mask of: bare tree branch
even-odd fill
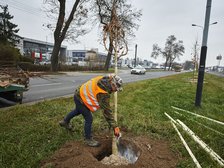
[[[153,50],[151,54],[151,57],[155,58],[155,59],[160,55],[165,58],[165,66],[164,70],[166,70],[167,65],[169,62],[169,71],[175,59],[178,58],[183,55],[185,49],[183,43],[183,41],[179,40],[177,43],[176,40],[177,40],[175,36],[173,34],[166,39],[165,47],[166,48],[162,49],[157,45],[159,44],[153,44]]]
[[[118,56],[120,57],[128,53],[128,43],[131,38],[135,37],[134,32],[134,30],[137,30],[139,25],[134,22],[141,20],[140,19],[141,15],[142,15],[140,10],[133,9],[131,4],[130,3],[129,5],[127,0],[96,0],[96,4],[98,8],[98,17],[100,21],[100,22],[103,26],[103,43],[107,50],[108,51],[107,60],[105,64],[105,70],[108,70],[110,61],[111,59],[111,55],[113,55],[113,50],[115,47],[114,41],[117,40],[118,44],[123,46],[123,51],[126,47],[126,51],[121,52],[121,48],[118,53],[122,55]],[[118,30],[117,35],[115,35],[115,30]],[[116,10],[116,16],[114,13],[114,7]]]
[[[58,57],[62,41],[66,39],[72,39],[72,40],[77,42],[77,38],[82,35],[86,34],[88,31],[83,27],[86,23],[88,9],[83,7],[83,4],[87,2],[89,0],[75,0],[71,10],[69,14],[68,13],[68,18],[66,18],[66,0],[45,0],[45,2],[47,6],[48,7],[46,11],[53,20],[57,14],[58,15],[56,23],[56,25],[55,30],[52,22],[52,24],[47,24],[47,28],[54,29],[54,47],[52,53],[51,61],[52,69],[53,71],[57,71],[58,67]]]

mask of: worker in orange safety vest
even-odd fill
[[[111,94],[117,91],[121,91],[122,89],[122,80],[118,75],[110,74],[111,75],[102,76],[98,76],[90,80],[83,84],[75,90],[74,99],[75,105],[76,103],[76,108],[69,113],[64,117],[64,119],[59,122],[59,125],[65,128],[70,131],[74,131],[73,127],[70,122],[71,119],[78,115],[82,114],[85,120],[84,130],[85,134],[85,143],[89,146],[95,147],[100,145],[100,143],[92,138],[91,132],[93,119],[92,114],[94,112],[100,108],[103,109],[103,114],[110,127],[112,127],[114,131],[114,135],[118,137],[120,136],[120,130],[118,126],[117,127],[117,123],[114,119],[110,105],[110,94]]]

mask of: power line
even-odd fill
[[[21,2],[19,2],[15,0],[8,0],[8,2],[10,2],[18,6],[23,7],[29,10],[36,12],[39,12],[37,13],[41,12],[41,9],[39,8],[34,7],[27,4],[25,4]]]
[[[6,2],[6,0],[0,0],[0,3],[3,5],[8,5],[8,6],[21,11],[24,12],[40,17],[41,15],[41,17],[45,17],[45,18],[47,17],[43,15],[41,11],[41,9],[35,8],[21,3],[15,2],[13,2],[9,0]]]

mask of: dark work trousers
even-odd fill
[[[92,122],[93,120],[92,113],[84,104],[83,105],[75,95],[74,97],[74,101],[76,105],[76,108],[69,113],[67,115],[64,119],[65,122],[69,123],[71,119],[78,115],[82,114],[83,118],[84,116],[85,122],[84,129],[85,133],[85,137],[86,139],[90,139],[91,137]]]

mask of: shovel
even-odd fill
[[[120,139],[122,136],[121,132],[117,138],[116,136],[116,141],[117,145],[119,145]]]

